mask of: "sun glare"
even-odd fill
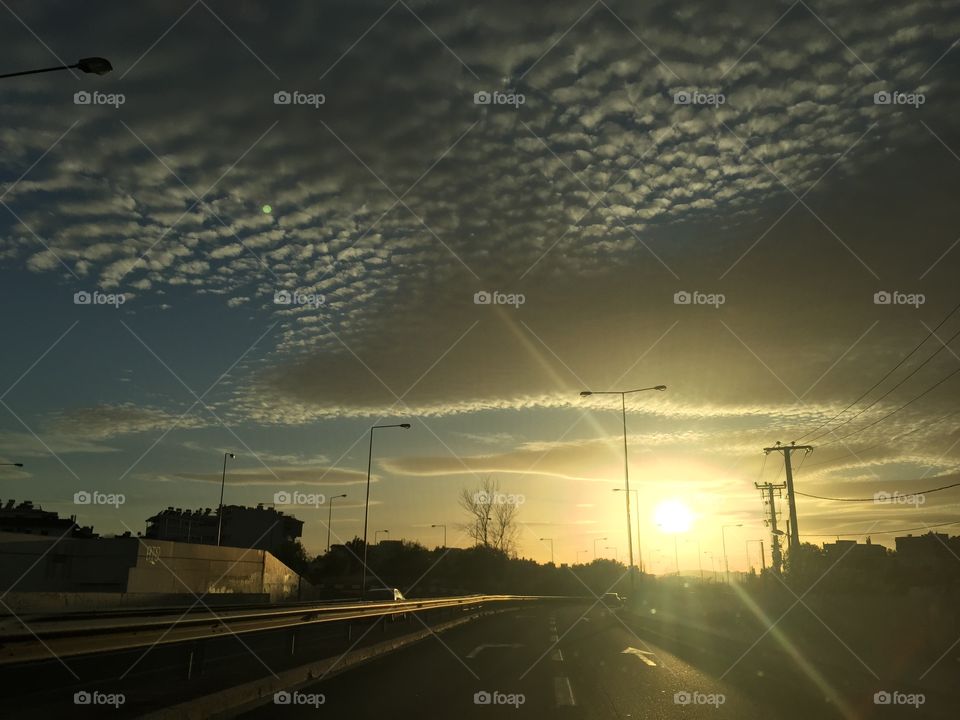
[[[690,529],[693,518],[691,510],[681,501],[673,499],[668,499],[659,503],[654,510],[654,521],[664,532],[673,533],[685,532]]]

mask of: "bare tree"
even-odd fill
[[[489,476],[481,480],[479,487],[475,491],[465,487],[460,491],[459,504],[469,516],[468,522],[462,524],[462,528],[477,545],[498,549],[511,556],[515,554],[518,531],[517,520],[519,506],[523,501],[523,496],[506,494],[500,491],[499,484]]]

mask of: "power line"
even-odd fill
[[[960,329],[958,329],[946,342],[942,343],[939,349],[934,352],[890,389],[841,423],[828,430],[818,434],[810,440],[812,442],[828,434],[833,434],[838,428],[842,427],[858,417],[894,392],[944,350],[948,349],[949,344],[960,335]]]
[[[887,531],[874,531],[858,533],[844,532],[838,532],[821,534],[807,533],[803,534],[808,537],[827,537],[850,536],[857,536],[855,537],[891,534],[942,527],[960,524],[960,521],[953,521],[943,523],[910,528],[905,528]]]
[[[859,453],[851,451],[844,455],[839,457],[826,459],[811,463],[811,467],[815,467],[840,461],[848,457],[856,456],[859,461],[861,455],[868,450],[883,446],[917,432],[921,430],[927,429],[942,422],[947,419],[960,413],[960,410],[954,410],[928,423],[921,424],[910,430],[895,436],[888,441],[883,441],[869,445],[861,449]]]
[[[875,502],[876,498],[841,498],[821,496],[805,493],[797,491],[795,494],[817,499],[844,502]],[[927,490],[919,491],[909,494],[916,495],[924,495],[953,488],[960,486],[960,482],[955,483]]]
[[[939,386],[960,372],[960,366],[921,393],[899,407],[878,419],[860,428],[821,445],[822,446],[828,446],[859,433],[885,420],[920,399]]]
[[[811,430],[796,438],[796,442],[816,432],[830,423],[858,403],[886,380],[923,346],[929,339],[935,335],[936,331],[946,323],[960,307],[960,302],[928,333],[928,335],[917,345],[890,370],[884,375],[873,385],[838,413]]]

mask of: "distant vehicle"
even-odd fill
[[[624,604],[624,598],[614,591],[603,594],[602,601],[605,606],[610,609],[620,609]]]
[[[376,587],[378,588],[369,588],[366,593],[366,600],[389,601],[398,602],[406,599],[398,588]]]

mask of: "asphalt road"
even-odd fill
[[[650,631],[637,629],[623,617],[600,608],[573,605],[519,609],[455,629],[303,689],[286,705],[268,704],[244,717],[347,718],[558,718],[611,719],[734,718],[742,720],[911,717],[915,718],[958,717],[953,708],[934,706],[875,706],[871,678],[859,678],[851,665],[851,678],[835,671],[833,656],[823,658],[826,664],[818,672],[815,657],[805,671],[785,655],[759,646],[742,656],[749,644],[706,647],[663,647],[675,643]]]

